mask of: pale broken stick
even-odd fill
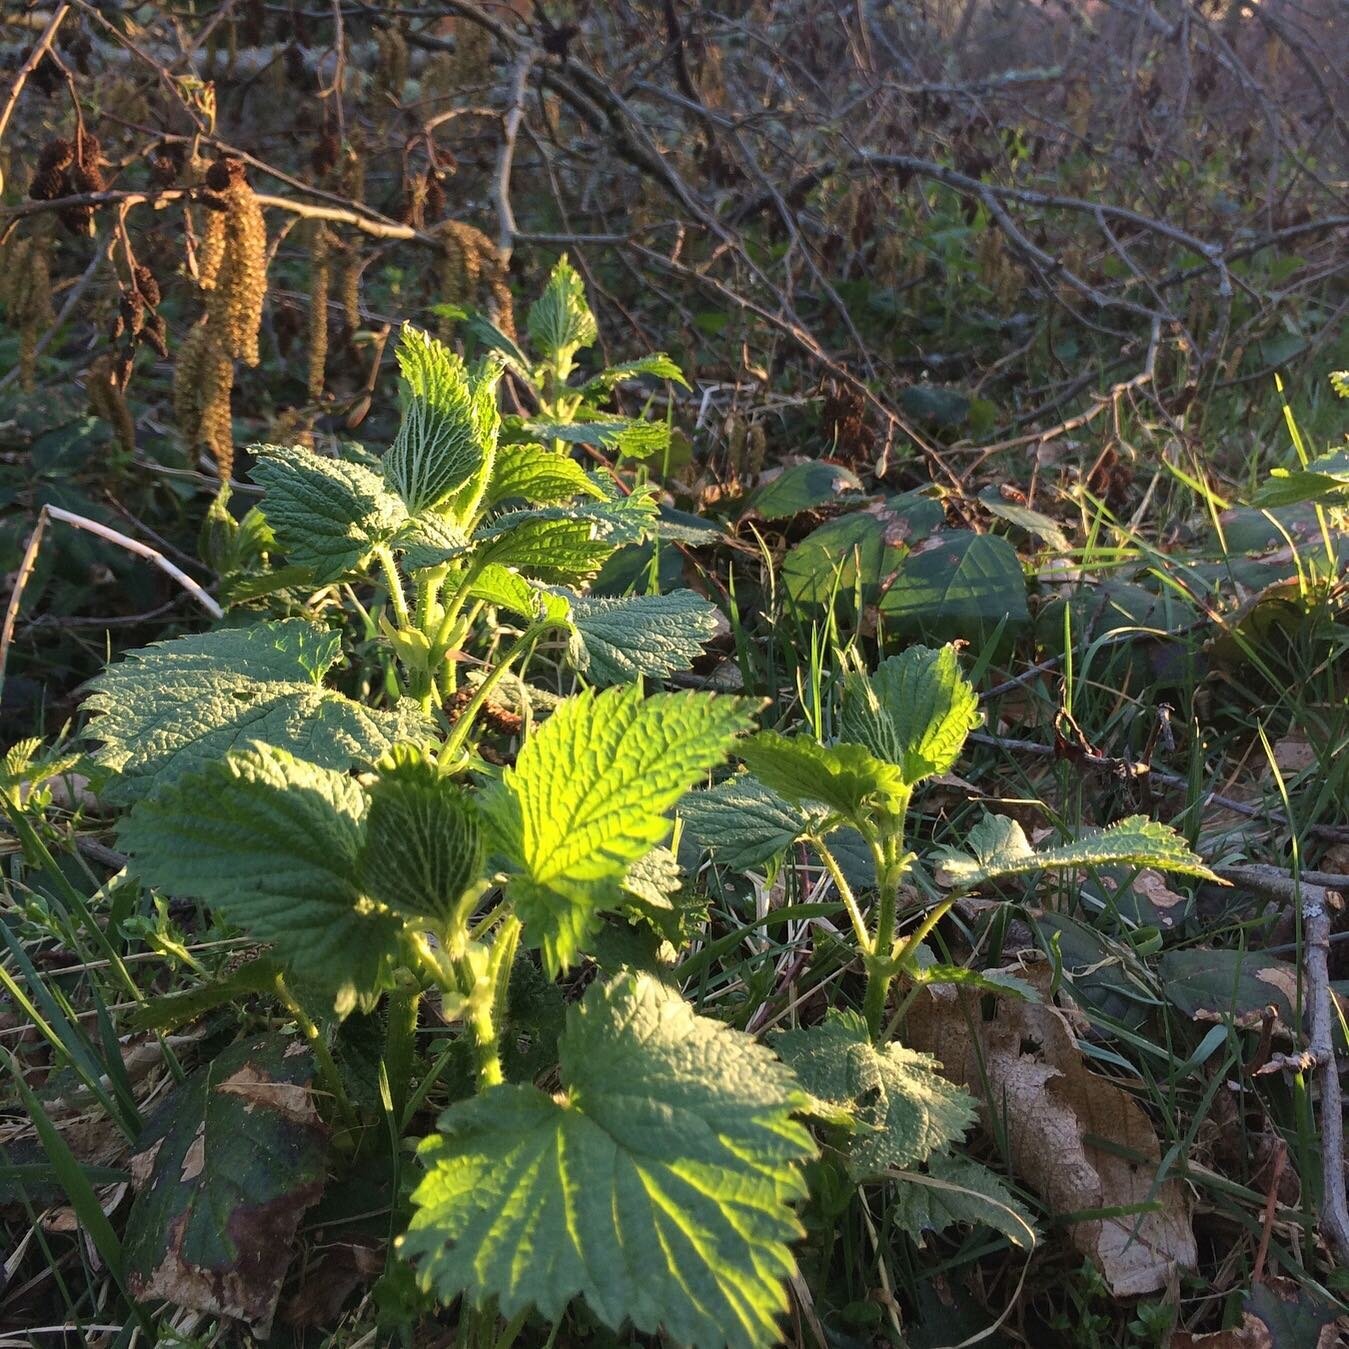
[[[222,607],[197,582],[154,548],[98,522],[62,508],[48,504],[43,506],[17,572],[0,634],[0,689],[2,689],[9,653],[23,593],[34,569],[43,534],[48,520],[56,520],[97,536],[133,554],[145,558],[175,580],[215,619],[223,617]]]

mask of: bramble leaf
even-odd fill
[[[724,759],[735,735],[752,725],[751,703],[744,699],[692,694],[659,694],[644,698],[639,688],[583,694],[564,703],[527,742],[489,802],[498,847],[510,858],[517,873],[508,887],[530,944],[541,948],[548,971],[555,974],[575,960],[600,913],[621,904],[620,882],[627,869],[670,832],[666,814],[695,781]]]
[[[379,765],[379,775],[369,788],[364,842],[360,854],[360,880],[364,893],[406,917],[435,919],[452,925],[461,915],[463,893],[480,877],[483,861],[483,845],[477,808],[461,786],[438,773],[435,766],[415,751],[400,748]]]
[[[355,762],[375,760],[396,742],[433,740],[436,729],[414,704],[406,703],[391,711],[368,708],[322,686],[320,681],[339,656],[341,636],[299,618],[189,636],[132,651],[97,677],[86,706],[96,714],[88,733],[103,744],[97,762],[120,775],[112,790],[114,798],[128,799],[156,789],[199,766],[217,761],[233,748],[257,742],[281,748],[324,768],[345,769]]]
[[[802,1232],[790,1205],[806,1194],[798,1164],[814,1153],[807,1133],[790,1115],[808,1102],[787,1069],[748,1036],[694,1012],[676,993],[648,976],[625,974],[606,985],[595,985],[569,1013],[561,1045],[562,1094],[555,1099],[531,1086],[496,1086],[447,1110],[419,1153],[428,1172],[413,1196],[417,1209],[400,1249],[417,1263],[419,1282],[447,1303],[462,1293],[477,1301],[494,1298],[503,1317],[534,1307],[545,1320],[557,1321],[578,1294],[601,1321],[615,1330],[624,1322],[693,1349],[763,1349],[779,1341],[778,1318],[788,1309],[784,1283],[796,1270],[789,1246]]]
[[[555,264],[545,288],[528,312],[527,328],[538,352],[560,365],[567,365],[578,350],[593,344],[598,336],[596,321],[586,299],[584,282],[564,253]]]
[[[500,427],[495,390],[501,367],[492,358],[471,373],[458,356],[437,339],[405,323],[396,354],[404,383],[404,406],[399,431],[383,462],[385,479],[413,514],[438,505],[472,476],[495,447]]]
[[[753,774],[767,787],[795,804],[817,802],[850,819],[875,808],[888,810],[902,807],[909,792],[899,768],[876,757],[869,749],[855,743],[823,746],[806,736],[786,737],[775,731],[762,731],[746,742],[738,751]]]
[[[973,688],[961,674],[955,648],[949,645],[935,650],[916,645],[884,661],[870,677],[854,673],[845,682],[840,734],[844,740],[859,742],[881,758],[900,767],[906,784],[913,786],[927,778],[949,771],[959,756],[969,732],[979,723],[978,700]]]
[[[1343,501],[1349,494],[1349,450],[1340,449],[1328,452],[1311,460],[1305,466],[1295,469],[1273,468],[1270,476],[1251,499],[1256,507],[1270,508],[1281,507],[1306,501]]]
[[[1189,849],[1183,838],[1168,826],[1141,816],[1130,816],[1105,829],[1087,831],[1069,843],[1054,845],[1038,850],[1032,848],[1021,826],[1009,817],[987,814],[967,834],[968,853],[949,848],[938,851],[938,879],[942,884],[967,890],[993,879],[1051,869],[1061,870],[1113,865],[1143,866],[1218,881],[1218,877]]]
[[[265,489],[264,513],[277,544],[291,562],[311,569],[316,584],[325,584],[366,565],[375,546],[391,541],[406,519],[406,510],[401,500],[387,489],[378,474],[360,464],[329,458],[303,448],[255,446],[258,461],[250,476]]]
[[[592,682],[600,686],[630,682],[644,675],[660,679],[689,668],[702,651],[703,644],[717,634],[718,616],[716,608],[691,590],[677,590],[664,594],[606,599],[567,595],[571,607],[573,634],[569,652],[573,665]]]
[[[773,1046],[813,1097],[848,1108],[857,1125],[847,1147],[848,1168],[857,1180],[881,1177],[889,1169],[919,1163],[961,1137],[976,1117],[973,1099],[939,1075],[936,1059],[897,1044],[873,1045],[862,1017],[853,1013],[831,1012],[825,1021],[811,1028],[785,1032],[774,1039]]]
[[[402,925],[399,919],[370,905],[359,888],[358,873],[366,801],[357,783],[346,774],[301,761],[282,750],[258,746],[195,769],[154,797],[139,803],[119,825],[118,836],[138,875],[151,886],[204,900],[220,915],[272,946],[290,970],[330,994],[338,1014],[371,1005],[386,986]]]

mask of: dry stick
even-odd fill
[[[511,201],[511,176],[516,143],[523,116],[528,77],[536,58],[536,48],[530,46],[520,48],[512,69],[508,104],[503,127],[503,136],[495,171],[493,193],[498,219],[498,255],[503,268],[510,265],[516,234],[516,222]]]
[[[67,2],[58,5],[48,24],[13,81],[4,106],[0,111],[0,139],[3,136],[26,81],[39,64],[54,40],[57,32],[69,11],[70,6]]]
[[[1303,888],[1304,962],[1310,1006],[1310,1051],[1318,1084],[1321,1107],[1322,1176],[1321,1225],[1342,1264],[1349,1260],[1349,1200],[1346,1196],[1343,1109],[1332,1031],[1332,996],[1328,971],[1330,920],[1326,890],[1309,886]]]
[[[223,618],[223,609],[198,583],[155,549],[106,526],[70,511],[49,504],[42,507],[19,568],[9,600],[0,637],[0,689],[3,689],[4,674],[23,593],[34,569],[41,541],[48,519],[54,519],[95,535],[151,562],[179,583],[216,619]]]

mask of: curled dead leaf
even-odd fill
[[[1116,1084],[1088,1069],[1075,1041],[1071,1010],[1056,1007],[1050,995],[1052,972],[1046,962],[1007,971],[1035,985],[1045,1000],[1039,1003],[999,997],[991,1021],[983,1015],[984,993],[946,986],[921,990],[909,1011],[904,1042],[941,1060],[943,1074],[983,1100],[985,1126],[998,1124],[1008,1140],[1014,1170],[1058,1215],[1079,1215],[1066,1228],[1075,1246],[1096,1264],[1115,1296],[1139,1296],[1168,1286],[1180,1269],[1194,1268],[1198,1258],[1185,1192],[1176,1180],[1156,1181],[1161,1152],[1154,1128],[1135,1099]],[[1126,1210],[1103,1216],[1091,1216],[1102,1210]]]

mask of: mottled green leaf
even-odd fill
[[[804,735],[788,738],[775,731],[763,731],[742,744],[738,751],[749,769],[765,786],[795,804],[816,802],[843,816],[855,818],[874,808],[889,810],[903,805],[909,792],[899,767],[880,759],[860,744],[821,745]]]
[[[305,448],[255,447],[258,460],[250,475],[265,489],[264,510],[277,544],[291,562],[310,568],[315,582],[322,585],[367,565],[374,547],[392,540],[407,518],[401,499],[388,490],[377,474],[360,464],[327,458]]]
[[[944,884],[967,890],[997,878],[1033,873],[1044,869],[1071,870],[1101,865],[1132,865],[1185,874],[1216,881],[1217,877],[1189,849],[1183,838],[1168,826],[1141,816],[1130,816],[1105,829],[1087,830],[1071,842],[1033,850],[1020,824],[1008,817],[987,814],[966,835],[966,851],[949,848],[939,850],[939,878]]]
[[[164,1299],[180,1308],[251,1323],[261,1338],[266,1338],[303,1214],[319,1198],[325,1182],[326,1134],[316,1110],[312,1056],[300,1040],[272,1034],[229,1046],[172,1091],[155,1112],[138,1141],[130,1165],[138,1193],[128,1216],[124,1249],[130,1292],[148,1304]]]
[[[358,761],[373,761],[398,741],[433,740],[436,729],[413,703],[390,711],[368,708],[320,685],[322,677],[339,657],[341,635],[295,619],[184,637],[131,652],[96,678],[86,707],[95,714],[88,733],[103,744],[97,761],[120,776],[111,789],[115,799],[128,799],[157,788],[202,765],[217,762],[231,749],[256,742],[284,749],[325,768],[344,769]]]
[[[350,776],[298,760],[285,752],[260,746],[196,768],[149,800],[141,801],[119,825],[118,838],[142,881],[170,893],[202,899],[224,918],[273,946],[287,967],[320,989],[339,1015],[370,1004],[387,985],[402,920],[370,904],[360,888],[359,869],[366,802],[358,785]]]
[[[848,1168],[857,1180],[878,1178],[891,1169],[918,1163],[962,1136],[975,1118],[974,1102],[965,1092],[941,1077],[935,1059],[896,1043],[874,1046],[860,1015],[835,1011],[815,1027],[785,1032],[774,1039],[773,1046],[813,1097],[847,1109],[855,1124],[847,1146]]]
[[[813,1153],[808,1134],[790,1115],[808,1102],[787,1069],[748,1036],[693,1012],[679,995],[651,977],[630,974],[591,988],[582,1003],[569,1009],[561,1047],[562,1094],[554,1098],[531,1086],[498,1086],[450,1108],[419,1152],[428,1173],[413,1196],[417,1209],[400,1249],[417,1264],[419,1281],[448,1303],[461,1293],[478,1302],[491,1298],[507,1318],[529,1307],[554,1323],[578,1295],[599,1320],[616,1331],[624,1322],[692,1349],[764,1349],[780,1341],[778,1321],[788,1308],[785,1282],[796,1270],[789,1246],[802,1232],[790,1205],[806,1194],[798,1164]]]
[[[560,365],[567,365],[578,350],[593,344],[599,335],[595,320],[586,298],[584,282],[564,254],[554,266],[544,290],[530,308],[527,317],[527,329],[538,353]]]
[[[894,1220],[919,1242],[927,1232],[940,1233],[955,1225],[988,1227],[1005,1235],[1012,1244],[1029,1251],[1036,1243],[1036,1233],[1029,1213],[1010,1193],[999,1177],[986,1167],[963,1156],[938,1153],[929,1158],[926,1174],[905,1173],[894,1187]]]
[[[631,682],[643,676],[661,679],[690,668],[719,627],[717,608],[690,590],[677,590],[667,594],[606,599],[568,595],[574,630],[569,652],[573,665],[594,684],[602,685]]]

